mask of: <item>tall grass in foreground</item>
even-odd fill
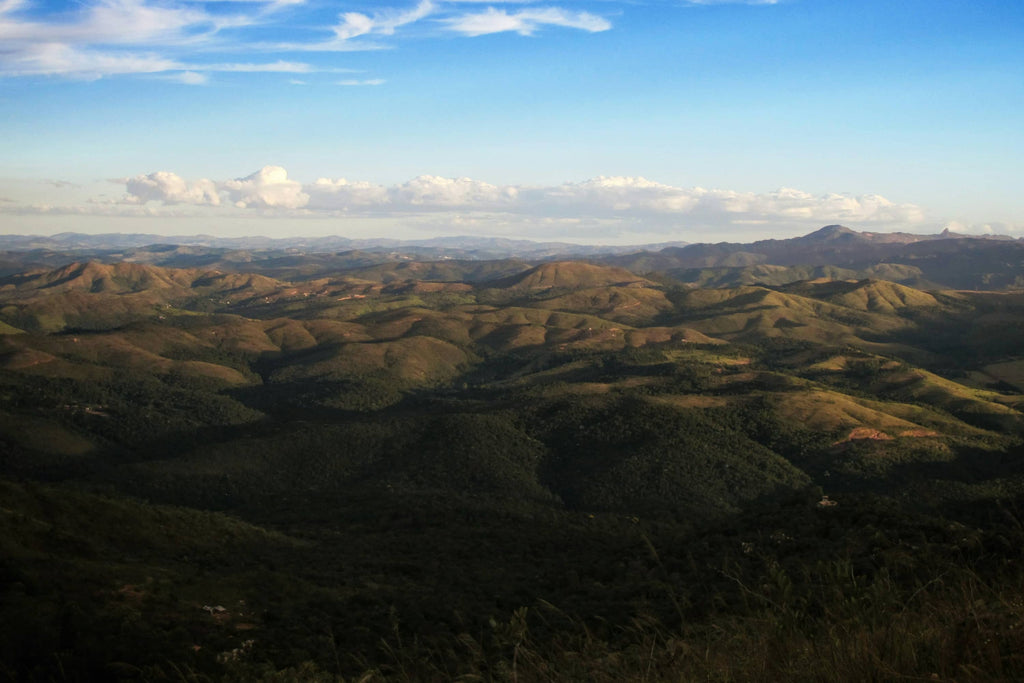
[[[277,672],[248,665],[229,673],[228,679],[272,682],[327,681],[595,681],[886,681],[895,680],[960,681],[1024,680],[1024,576],[1010,559],[993,580],[986,581],[968,567],[951,564],[911,583],[902,582],[885,566],[871,577],[860,576],[848,561],[823,562],[793,575],[767,559],[760,574],[727,567],[721,574],[733,588],[711,596],[714,607],[696,615],[683,603],[682,624],[668,624],[664,618],[641,614],[626,626],[610,630],[572,617],[547,603],[517,610],[506,623],[492,622],[488,633],[461,633],[444,640],[425,642],[396,628],[382,643],[379,664],[365,663],[362,673],[348,679],[310,663]]]

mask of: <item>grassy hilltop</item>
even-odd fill
[[[1024,573],[1020,568],[1024,536],[1024,294],[1013,289],[1016,261],[998,266],[986,243],[955,239],[900,242],[829,229],[789,245],[698,245],[652,253],[550,261],[398,258],[385,254],[233,257],[177,247],[175,257],[206,260],[183,267],[100,258],[48,264],[48,254],[8,252],[0,285],[0,613],[0,675],[16,680],[580,680],[1010,679],[1024,676]],[[991,267],[988,291],[937,286],[950,241],[969,251],[955,280]],[[800,246],[812,265],[768,261]],[[892,247],[904,261],[870,261]]]

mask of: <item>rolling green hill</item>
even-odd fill
[[[899,264],[857,269],[756,265],[670,277],[642,277],[620,267],[580,262],[391,262],[311,277],[300,261],[249,272],[86,262],[7,275],[0,282],[0,609],[5,628],[0,670],[14,680],[454,680],[866,679],[876,675],[965,680],[1019,677],[1024,434],[1022,383],[1024,296],[1018,292],[926,291],[880,277],[881,271],[912,283],[921,273]],[[806,241],[815,248],[879,248],[879,242],[834,230]]]

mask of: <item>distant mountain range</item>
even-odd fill
[[[317,253],[347,250],[358,250],[377,253],[397,252],[412,255],[432,254],[438,257],[489,259],[513,256],[547,257],[626,253],[645,248],[660,248],[684,246],[686,242],[674,241],[656,245],[608,246],[468,236],[440,237],[422,240],[368,239],[351,239],[339,236],[273,238],[260,236],[229,238],[207,235],[171,236],[137,233],[109,233],[103,234],[62,233],[50,236],[18,235],[0,235],[0,250],[71,250],[130,251],[157,246],[171,246],[233,251],[283,251]]]
[[[638,274],[662,273],[673,279],[708,286],[735,284],[782,284],[812,277],[878,277],[925,289],[1003,289],[1024,287],[1024,242],[1005,236],[967,236],[945,231],[934,235],[858,232],[839,225],[831,225],[801,237],[779,240],[763,240],[746,244],[734,243],[698,244],[605,257],[603,262],[623,267]],[[846,273],[813,273],[815,267],[843,268]]]
[[[938,253],[968,248],[998,249],[1002,246],[1024,244],[1007,236],[968,236],[946,231],[931,235],[917,235],[906,233],[884,233],[858,232],[839,225],[830,225],[802,237],[778,240],[770,239],[747,243],[692,244],[681,247],[667,247],[656,252],[662,258],[656,263],[662,267],[701,267],[746,266],[762,263],[781,265],[836,265],[855,266],[899,256],[906,253]],[[629,257],[622,257],[623,266]],[[652,252],[640,252],[645,255]]]
[[[592,245],[471,236],[439,237],[421,240],[371,239],[351,239],[340,236],[275,238],[260,236],[228,238],[209,235],[172,236],[143,233],[116,233],[90,234],[67,232],[49,236],[31,235],[0,235],[0,250],[129,250],[158,245],[186,246],[230,250],[299,250],[310,253],[343,250],[360,250],[373,252],[437,250],[476,255],[480,258],[633,253],[691,246],[709,246],[676,241],[654,244],[618,246]],[[757,248],[795,244],[909,244],[917,242],[950,239],[975,239],[1014,241],[1010,236],[980,236],[964,235],[946,230],[937,234],[886,233],[858,232],[840,225],[830,225],[802,237],[780,240],[763,240],[747,245]]]
[[[83,260],[141,263],[178,268],[211,268],[234,272],[258,272],[288,279],[322,277],[371,268],[378,278],[382,269],[395,271],[394,277],[439,281],[476,281],[509,275],[542,262],[573,259],[620,267],[638,275],[655,276],[706,287],[758,284],[778,285],[815,277],[885,279],[920,288],[997,290],[1024,287],[1024,242],[1007,236],[969,236],[946,231],[932,235],[862,232],[832,224],[802,237],[746,243],[687,244],[680,242],[640,246],[596,246],[478,237],[445,237],[419,241],[353,240],[342,237],[302,238],[221,238],[209,236],[171,237],[142,234],[91,235],[64,233],[52,236],[0,236],[0,275],[14,274],[33,267],[52,268]],[[417,272],[401,273],[411,266]]]

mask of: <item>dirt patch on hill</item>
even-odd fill
[[[906,430],[899,433],[899,437],[931,437],[940,436],[939,433],[931,430],[921,429],[912,429],[910,430]]]
[[[851,441],[862,440],[892,440],[893,437],[879,430],[866,427],[857,427],[852,430],[847,437],[836,442],[832,445],[837,445]]]

